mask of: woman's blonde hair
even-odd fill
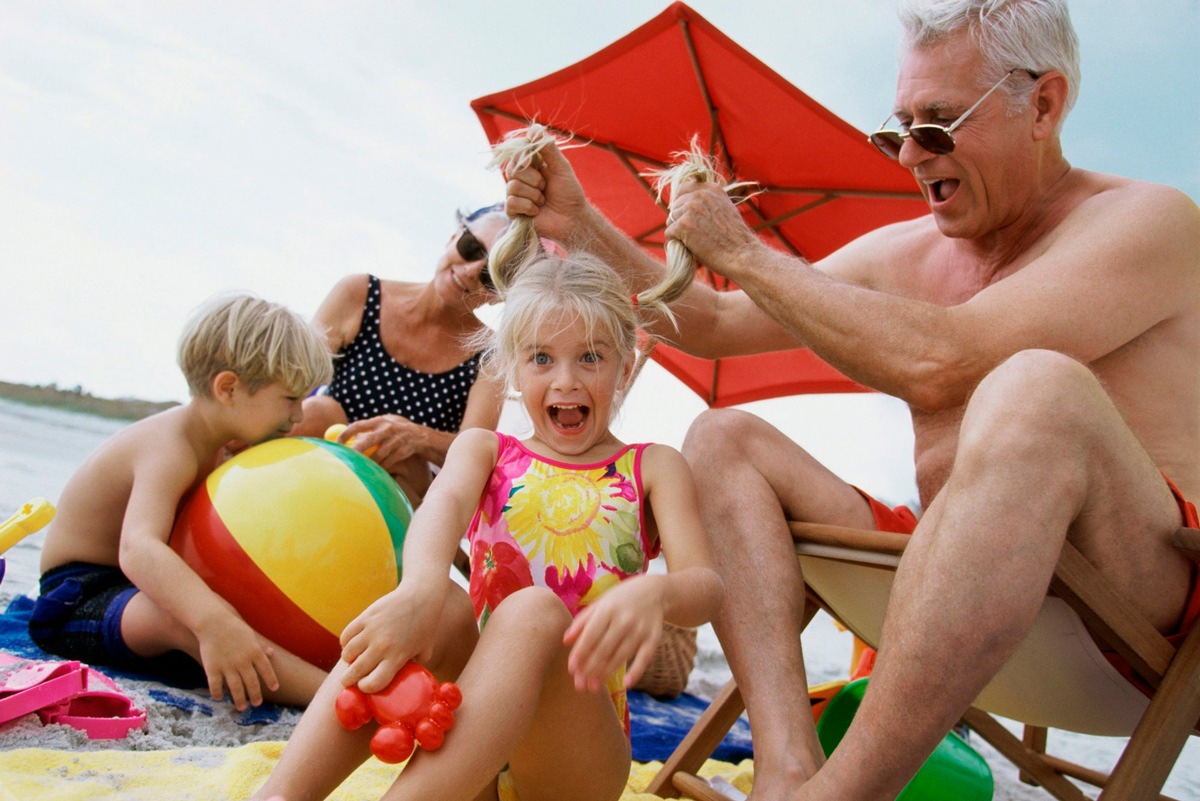
[[[178,344],[177,360],[193,397],[211,397],[211,379],[224,370],[233,371],[251,393],[272,383],[281,383],[291,395],[301,396],[330,379],[332,372],[332,359],[324,340],[306,320],[283,306],[246,294],[221,294],[211,298],[194,311],[184,328]]]
[[[552,317],[565,318],[567,325],[580,320],[591,339],[605,338],[610,340],[623,368],[627,364],[636,364],[638,319],[636,311],[619,276],[605,263],[591,254],[581,253],[556,255],[538,253],[525,261],[505,285],[500,297],[504,304],[494,335],[483,331],[476,345],[486,345],[485,369],[515,388],[518,369],[528,349],[533,332],[546,320]],[[620,397],[626,387],[618,389],[618,407]]]

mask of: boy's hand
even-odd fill
[[[349,667],[342,677],[343,686],[356,685],[367,694],[382,691],[403,665],[412,658],[420,662],[427,661],[431,655],[434,638],[432,628],[436,623],[437,616],[423,613],[419,599],[404,591],[402,586],[377,600],[347,626],[341,635],[342,657]]]
[[[279,683],[270,659],[274,652],[249,625],[236,616],[231,620],[227,619],[207,633],[198,635],[201,660],[207,676],[210,695],[217,700],[222,700],[226,687],[237,710],[244,710],[248,705],[259,706],[263,701],[262,685],[273,691],[279,690]]]
[[[573,677],[576,689],[594,691],[602,689],[607,679],[623,665],[629,664],[624,684],[631,687],[650,664],[662,634],[663,620],[663,606],[661,597],[653,582],[648,582],[645,576],[627,580],[614,587],[594,602],[580,611],[564,634],[564,643],[572,646],[567,666]]]

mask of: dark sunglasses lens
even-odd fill
[[[935,155],[942,155],[952,152],[955,147],[955,143],[951,135],[943,127],[931,125],[915,126],[909,130],[910,137],[923,149]]]
[[[470,262],[478,261],[486,259],[487,255],[487,251],[469,230],[464,228],[462,233],[456,242],[456,249],[459,254],[465,261]]]
[[[479,279],[483,287],[489,291],[494,292],[496,288],[491,276],[490,271],[486,262],[479,275]]]
[[[881,153],[892,159],[898,159],[902,144],[902,140],[899,134],[894,131],[878,131],[870,136],[869,139]]]

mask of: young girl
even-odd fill
[[[689,469],[678,452],[664,445],[623,445],[608,429],[635,367],[636,310],[617,275],[594,257],[535,254],[511,276],[498,264],[505,305],[489,361],[519,392],[533,429],[526,440],[476,428],[459,434],[406,535],[403,582],[349,625],[342,636],[344,659],[310,705],[258,799],[279,796],[294,801],[325,798],[367,755],[373,725],[350,733],[335,718],[334,699],[344,685],[379,692],[407,660],[416,659],[443,679],[456,679],[465,698],[440,750],[415,755],[383,797],[387,799],[565,799],[607,801],[619,798],[627,782],[631,758],[625,692],[653,657],[664,620],[689,627],[705,623],[722,601],[722,586],[710,563]],[[453,555],[464,531],[472,547],[469,594],[448,578]],[[670,572],[647,574],[647,563],[662,549]],[[462,620],[473,610],[479,635]]]

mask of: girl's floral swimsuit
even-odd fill
[[[515,438],[498,432],[499,448],[497,461],[467,534],[471,549],[470,595],[481,630],[493,610],[511,593],[526,586],[544,586],[557,594],[573,615],[620,581],[645,572],[649,562],[658,552],[658,542],[647,543],[643,515],[643,493],[640,466],[646,444],[627,445],[602,462],[594,464],[572,464],[551,460],[530,451]],[[627,736],[630,732],[623,668],[606,683]]]

